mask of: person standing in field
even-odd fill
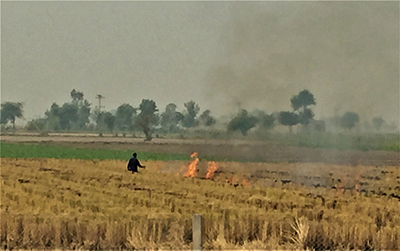
[[[132,157],[129,160],[127,167],[128,171],[132,172],[133,173],[137,173],[138,171],[138,167],[145,168],[145,166],[142,166],[137,158],[137,153],[133,153]]]

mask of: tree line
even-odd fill
[[[26,129],[42,131],[96,131],[100,133],[107,132],[129,132],[142,131],[145,135],[146,140],[151,140],[154,131],[159,131],[165,133],[176,133],[186,129],[200,126],[209,127],[214,125],[217,121],[209,109],[200,113],[200,106],[192,100],[184,103],[185,110],[181,112],[177,111],[177,104],[169,103],[163,112],[159,112],[155,100],[143,99],[140,104],[136,107],[126,103],[119,106],[114,113],[101,110],[101,105],[93,108],[82,92],[73,89],[70,93],[71,100],[61,105],[53,103],[45,113],[43,118],[33,119],[27,123]],[[249,130],[257,126],[263,130],[270,130],[278,123],[288,127],[292,134],[292,126],[300,124],[304,128],[308,128],[310,123],[317,124],[310,106],[317,105],[314,95],[309,90],[303,90],[290,99],[292,111],[284,111],[268,114],[260,109],[250,113],[243,108],[227,123],[227,132],[239,131],[245,137]],[[15,130],[15,118],[23,118],[23,104],[19,102],[6,102],[1,104],[1,123],[3,127],[10,123]],[[341,127],[351,130],[359,121],[359,115],[349,111],[339,118],[337,122]],[[374,128],[379,131],[384,122],[383,118],[377,117],[372,120]],[[324,127],[319,129],[323,131]]]
[[[107,132],[129,132],[142,131],[145,135],[147,140],[151,140],[153,131],[156,126],[160,127],[159,130],[169,133],[179,132],[181,129],[195,127],[200,125],[207,126],[211,126],[215,124],[216,120],[211,114],[211,110],[206,110],[199,115],[200,109],[198,104],[191,100],[183,104],[186,109],[182,112],[177,111],[177,106],[173,103],[168,104],[163,112],[159,113],[155,101],[148,99],[143,99],[140,104],[136,107],[126,103],[121,105],[117,108],[115,114],[108,111],[102,111],[100,106],[93,108],[82,92],[73,89],[70,94],[71,101],[61,105],[53,103],[42,118],[30,120],[25,127],[29,130],[50,131],[81,131],[94,130],[100,133]],[[15,130],[15,122],[16,118],[23,118],[23,103],[6,102],[1,104],[1,124],[4,126],[11,122]]]

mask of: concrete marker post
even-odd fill
[[[202,251],[203,247],[204,226],[204,220],[202,215],[198,214],[194,214],[193,217],[193,224],[192,228],[193,236],[193,251]]]

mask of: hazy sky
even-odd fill
[[[143,98],[155,100],[161,112],[169,102],[177,104],[179,110],[184,110],[183,103],[192,100],[198,103],[202,111],[209,108],[215,116],[236,112],[239,107],[251,110],[257,108],[269,112],[290,110],[290,98],[304,89],[309,89],[315,96],[317,104],[313,109],[317,118],[324,116],[341,115],[346,111],[355,111],[365,119],[382,114],[386,121],[399,121],[399,2],[175,2],[7,2],[1,1],[1,101],[24,102],[25,118],[41,118],[54,101],[60,104],[70,101],[70,91],[74,88],[83,92],[94,108],[97,103],[96,95],[101,94],[106,97],[102,102],[106,110],[115,109],[125,102],[137,107]]]

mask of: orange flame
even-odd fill
[[[243,187],[246,187],[250,185],[249,181],[248,181],[245,179],[244,178],[242,183]]]
[[[217,162],[211,161],[213,162],[208,162],[208,164],[207,173],[205,178],[207,179],[211,179],[214,175],[214,174],[218,167],[216,163]]]
[[[189,164],[188,169],[184,177],[196,177],[197,175],[197,167],[199,160],[197,156],[198,156],[197,152],[193,152],[190,156],[192,159],[193,157],[193,161]]]

